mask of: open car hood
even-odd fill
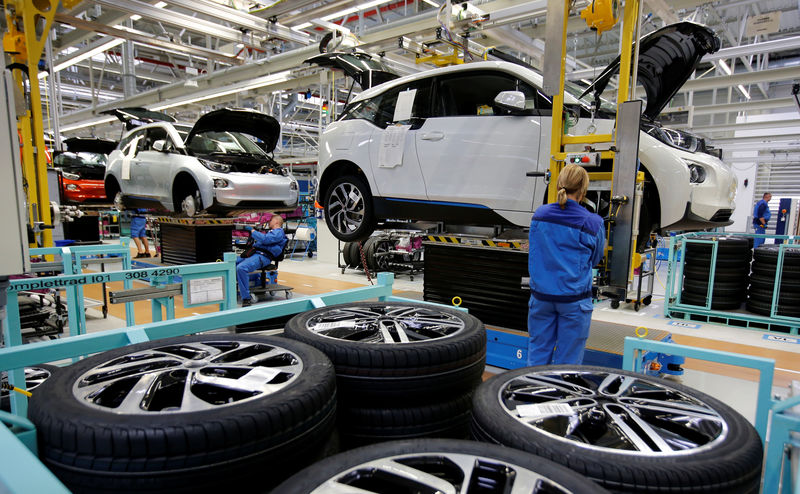
[[[334,68],[343,70],[346,74],[358,82],[361,88],[365,90],[388,81],[398,78],[399,76],[391,71],[379,60],[366,53],[360,52],[332,52],[318,55],[305,60],[304,63],[309,63],[318,65],[322,67]]]
[[[109,140],[96,138],[89,138],[73,137],[65,140],[64,143],[66,146],[67,151],[75,153],[84,152],[88,152],[108,155],[116,148],[117,142]]]
[[[164,113],[154,111],[138,107],[132,107],[128,108],[121,108],[103,111],[101,114],[105,114],[112,115],[116,117],[125,124],[126,130],[130,130],[136,127],[147,124],[159,121],[163,121],[173,123],[177,121],[174,118]]]
[[[263,141],[263,149],[269,153],[275,150],[281,129],[279,122],[271,116],[248,109],[221,109],[207,113],[199,118],[186,138],[184,142],[189,143],[193,136],[199,133],[211,131],[224,132],[238,132],[255,137]]]
[[[709,27],[690,22],[679,22],[662,28],[641,38],[638,65],[637,82],[644,87],[646,94],[646,106],[642,115],[653,121],[657,117],[692,74],[702,57],[709,53],[713,53],[720,49],[720,40]],[[598,98],[605,89],[612,76],[619,72],[620,60],[619,55],[595,80],[582,94],[594,93]]]

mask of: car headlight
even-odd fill
[[[673,147],[694,153],[702,147],[702,140],[696,136],[689,133],[674,129],[666,128],[650,124],[642,124],[642,129],[648,134],[654,137],[660,141]]]
[[[79,187],[77,185],[73,184],[67,184],[65,188],[70,191],[75,191],[79,190]]]
[[[72,173],[62,171],[62,176],[67,179],[72,180],[78,180],[81,178],[80,175]]]
[[[201,159],[199,159],[200,163],[207,168],[213,171],[224,173],[230,172],[231,166],[229,165],[215,162]]]
[[[298,183],[295,181],[291,181],[290,186],[290,190],[297,191],[299,187],[298,188]]]
[[[684,160],[689,169],[690,175],[690,183],[698,184],[704,182],[706,178],[706,172],[704,168],[700,165],[690,162]]]

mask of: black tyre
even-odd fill
[[[362,260],[358,242],[348,242],[349,247],[350,257],[352,261],[351,267],[356,268],[362,268]]]
[[[352,255],[351,247],[352,243],[350,242],[345,242],[342,247],[342,258],[345,266],[350,267],[355,267],[355,263],[354,259]]]
[[[740,301],[745,299],[747,290],[747,286],[746,282],[732,283],[731,282],[723,283],[718,282],[713,284],[713,298],[715,299],[726,297],[738,298]],[[685,291],[705,296],[708,290],[709,283],[686,279],[683,285]]]
[[[795,306],[800,307],[800,294],[796,293],[784,293],[782,290],[779,295],[779,304],[782,306]],[[749,292],[749,296],[751,300],[756,300],[768,303],[771,303],[773,299],[773,293],[772,289],[766,290],[751,289]]]
[[[769,291],[771,294],[774,287],[775,280],[775,276],[765,276],[757,273],[750,278],[750,283],[751,289],[754,289],[764,291]],[[781,278],[781,292],[794,293],[800,294],[800,280],[794,279],[786,279],[783,275]]]
[[[745,297],[740,297],[730,298],[722,296],[716,296],[712,298],[711,310],[732,310],[739,309]],[[688,305],[693,305],[703,307],[706,305],[706,295],[683,291],[681,294],[681,302]]]
[[[755,261],[773,265],[774,266],[777,262],[780,245],[772,244],[760,246],[754,250],[754,257]],[[784,253],[784,266],[800,267],[800,246],[795,247],[786,247]]]
[[[608,492],[596,484],[553,462],[525,453],[501,446],[446,439],[426,439],[388,442],[345,452],[319,462],[289,479],[274,490],[272,494],[322,494],[327,492],[414,493],[457,492],[464,494],[499,494],[523,492],[570,494],[600,494]]]
[[[690,493],[758,493],[762,456],[762,445],[757,433],[744,417],[718,400],[680,384],[631,372],[599,367],[581,366],[543,366],[520,369],[495,376],[481,385],[475,393],[473,411],[473,434],[479,439],[516,448],[556,461],[616,492],[657,493],[673,492]]]
[[[382,302],[364,302],[329,306],[300,314],[288,322],[285,328],[285,335],[316,347],[329,356],[335,365],[340,394],[344,397],[355,397],[361,403],[369,399],[376,400],[374,407],[383,400],[394,400],[401,398],[406,404],[429,403],[432,398],[442,400],[469,392],[479,383],[484,369],[486,345],[486,335],[483,323],[465,312],[429,304]]]
[[[777,269],[777,264],[769,264],[761,262],[754,262],[752,268],[753,275],[754,274],[760,275],[774,279]],[[784,265],[782,268],[782,280],[792,280],[800,283],[800,267],[788,265]]]
[[[31,400],[29,416],[37,428],[41,460],[74,492],[198,492],[225,491],[233,477],[243,485],[258,485],[268,489],[315,458],[335,427],[335,375],[330,361],[316,349],[285,338],[241,335],[202,335],[167,339],[128,346],[92,356],[61,370],[41,385]]]
[[[469,435],[469,426],[471,415],[471,394],[465,394],[456,398],[439,402],[435,401],[421,405],[406,406],[401,402],[395,406],[378,408],[353,406],[340,406],[338,411],[340,436],[343,444],[350,448],[383,441],[429,437],[467,439]]]
[[[333,181],[326,194],[324,202],[324,214],[327,225],[333,235],[338,239],[344,241],[363,241],[371,235],[375,228],[374,206],[369,188],[362,179],[354,176],[344,176]]]
[[[771,301],[764,301],[752,298],[749,298],[745,306],[749,312],[761,315],[770,316],[771,314]],[[800,317],[800,306],[796,305],[784,305],[778,304],[776,314],[778,315],[792,317]]]
[[[41,384],[55,373],[60,371],[61,367],[47,364],[40,364],[38,365],[24,368],[26,385],[26,390],[34,393]],[[10,409],[10,392],[6,389],[0,386],[0,410],[8,412]],[[3,371],[0,375],[0,382],[7,385],[7,372]]]
[[[374,253],[374,247],[376,243],[380,240],[380,237],[374,236],[370,236],[367,240],[363,242],[362,247],[364,254],[364,259],[366,263],[366,268],[371,272],[375,273],[377,267],[375,262]]]
[[[365,248],[367,259],[371,271],[376,272],[390,271],[389,263],[390,257],[387,253],[391,251],[394,247],[395,242],[385,238],[379,238],[373,237],[369,240],[375,239],[371,244],[369,249]]]
[[[738,268],[717,268],[715,271],[715,282],[745,282],[749,272],[749,267],[740,267]],[[686,279],[690,279],[707,282],[709,278],[710,270],[708,266],[697,266],[688,264],[684,266],[683,273]]]
[[[747,239],[743,237],[732,236],[713,234],[693,236],[690,240],[717,240],[717,255],[725,257],[750,257],[750,246]],[[687,255],[701,254],[708,256],[713,252],[713,248],[712,244],[705,244],[686,242],[686,251]]]
[[[739,256],[729,257],[717,256],[716,268],[735,268],[744,269],[750,265],[750,259],[746,256]],[[698,254],[692,256],[686,255],[685,266],[694,266],[710,268],[711,260],[711,256],[709,255]]]

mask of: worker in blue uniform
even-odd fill
[[[138,252],[135,258],[147,258],[151,257],[146,232],[146,215],[147,209],[136,209],[134,214],[131,219],[131,235],[137,247]]]
[[[768,192],[764,192],[762,199],[757,202],[754,208],[753,217],[753,225],[755,233],[760,234],[765,234],[768,221],[771,218],[771,214],[768,203],[771,199],[772,195]],[[765,242],[765,238],[755,237],[753,244],[753,248],[757,248]]]
[[[557,184],[559,202],[543,205],[537,209],[532,218],[529,237],[529,271],[532,294],[530,299],[528,320],[529,340],[527,362],[528,366],[555,364],[578,364],[582,362],[592,314],[592,269],[602,259],[605,245],[605,232],[603,220],[599,215],[590,212],[580,205],[588,191],[589,179],[587,172],[578,165],[569,164],[560,172]]]
[[[269,230],[266,234],[252,229],[251,234],[254,239],[255,252],[247,258],[238,257],[236,264],[237,280],[240,294],[242,298],[242,306],[250,306],[253,302],[249,285],[249,273],[267,266],[282,253],[288,240],[283,229],[283,218],[278,215],[273,215],[268,224]]]

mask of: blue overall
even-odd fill
[[[771,217],[771,213],[767,201],[762,199],[755,204],[753,215],[753,224],[755,233],[760,234],[766,234],[766,225]],[[765,242],[765,238],[757,238],[754,239],[753,248],[757,248]],[[762,227],[760,218],[764,218],[764,223]]]
[[[588,211],[573,200],[568,199],[563,211],[556,203],[540,206],[532,218],[529,237],[529,271],[532,294],[530,299],[528,321],[529,341],[527,362],[528,366],[555,364],[578,364],[582,362],[592,314],[592,268],[602,259],[605,243],[605,232],[602,217]]]
[[[281,254],[288,240],[282,228],[277,228],[265,233],[254,230],[250,233],[255,240],[255,244],[256,252],[251,256],[247,258],[238,258],[236,264],[237,280],[240,294],[243,300],[251,299],[249,283],[249,273],[260,269],[267,266],[277,257]]]

